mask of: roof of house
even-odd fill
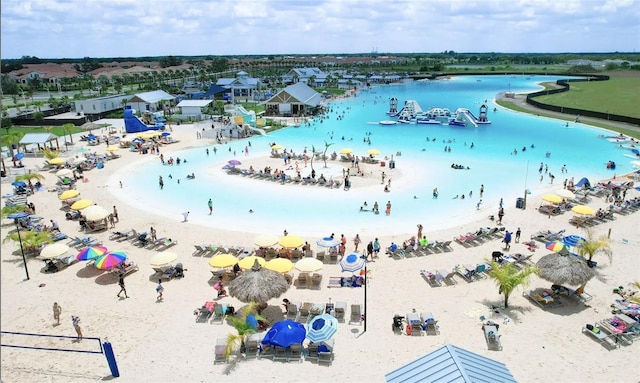
[[[288,86],[279,92],[268,100],[264,102],[264,104],[271,103],[298,103],[314,107],[319,105],[322,101],[322,95],[304,83],[298,81],[298,83]]]
[[[56,135],[49,133],[26,133],[23,137],[18,143],[24,145],[33,144],[43,144],[58,138]]]
[[[140,102],[155,103],[159,101],[168,100],[174,100],[176,96],[173,96],[162,90],[153,91],[141,93],[137,94],[128,101],[131,102]]]
[[[516,383],[515,378],[503,363],[485,357],[457,347],[450,344],[447,344],[385,375],[386,382],[395,383],[423,382],[428,381],[432,383],[507,383]]]
[[[294,73],[299,77],[304,78],[309,78],[313,76],[317,78],[326,78],[327,74],[318,68],[316,67],[312,67],[310,68],[294,68],[290,71]]]
[[[179,103],[178,103],[177,107],[205,107],[210,104],[213,100],[184,100]]]

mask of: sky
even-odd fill
[[[182,55],[209,55],[218,56],[253,55],[387,53],[472,52],[527,53],[590,52],[640,52],[640,0],[382,0],[74,0],[1,0],[1,44],[0,57],[6,59],[33,56],[41,58],[123,57]]]

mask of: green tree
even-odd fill
[[[44,121],[44,115],[42,112],[38,111],[39,112],[34,113],[34,119],[38,124],[42,124]]]
[[[41,150],[41,152],[46,159],[49,160],[59,157],[60,151],[55,149],[49,148],[45,148]]]
[[[603,253],[608,256],[609,260],[612,261],[612,253],[609,239],[603,235],[596,239],[595,236],[590,228],[586,228],[587,237],[586,241],[581,241],[576,248],[577,253],[584,258],[586,258],[589,264],[591,265],[592,258],[599,253]]]
[[[506,309],[508,306],[508,301],[510,294],[520,285],[526,286],[529,282],[530,276],[538,273],[538,268],[534,266],[527,266],[522,269],[516,268],[513,264],[509,263],[503,264],[501,265],[493,261],[488,261],[491,266],[491,270],[488,272],[488,276],[493,279],[499,288],[499,294],[504,294],[504,305]]]
[[[23,249],[28,252],[36,252],[46,244],[53,242],[48,232],[40,231],[42,232],[37,232],[30,230],[24,230],[26,231],[15,232],[9,233],[3,240],[3,244],[9,241],[13,241],[17,242],[21,240],[22,242]]]
[[[327,158],[326,153],[329,147],[335,143],[329,143],[326,141],[324,141],[325,148],[323,153],[324,167],[327,168]]]
[[[69,135],[71,144],[73,145],[73,136],[72,132],[73,132],[74,125],[70,123],[67,123],[62,125],[62,129],[64,133],[65,137],[65,142],[66,140],[66,135]]]
[[[225,356],[229,356],[238,351],[242,353],[245,351],[247,338],[252,334],[256,333],[257,329],[247,322],[246,317],[251,314],[255,316],[256,320],[265,321],[265,318],[255,313],[258,303],[252,302],[243,308],[234,316],[227,316],[227,321],[233,326],[237,333],[232,333],[227,336],[227,344],[225,352]]]
[[[2,135],[1,140],[2,144],[9,148],[12,159],[14,166],[17,166],[17,162],[15,159],[14,147],[18,144],[21,139],[23,138],[24,134],[19,132],[11,132],[7,131],[7,133]]]
[[[4,206],[1,210],[1,212],[2,218],[6,218],[9,215],[15,213],[22,212],[26,211],[27,207],[26,205],[17,205],[13,206]]]

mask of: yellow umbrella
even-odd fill
[[[256,261],[258,262],[260,266],[262,266],[267,262],[264,258],[252,255],[244,258],[238,262],[239,267],[244,270],[249,269],[254,265]]]
[[[75,190],[68,190],[66,191],[65,191],[59,195],[59,200],[66,200],[77,197],[80,194],[79,191]]]
[[[295,268],[300,271],[303,272],[314,272],[320,270],[323,266],[323,262],[317,259],[313,258],[303,258],[295,263]]]
[[[274,258],[264,264],[264,268],[278,272],[282,273],[286,273],[292,270],[294,266],[293,262],[286,258]]]
[[[277,145],[273,145],[271,148],[274,150],[278,150],[283,149],[283,146],[279,144],[275,144]]]
[[[370,155],[374,156],[376,155],[380,155],[380,151],[376,149],[371,149],[366,152]]]
[[[176,253],[166,251],[164,252],[158,253],[153,256],[150,261],[150,265],[153,267],[164,267],[169,265],[176,261],[178,257]]]
[[[48,163],[52,165],[60,165],[64,163],[66,161],[63,158],[57,157],[50,160],[48,160]]]
[[[254,245],[261,247],[268,247],[276,245],[278,243],[279,239],[277,236],[268,234],[262,234],[264,235],[259,235],[254,241]]]
[[[349,148],[344,148],[340,150],[340,154],[351,154],[353,151],[353,149]]]
[[[584,205],[577,205],[571,208],[574,213],[582,215],[594,215],[595,211],[591,207]]]
[[[554,204],[558,204],[562,202],[563,198],[559,196],[554,194],[545,194],[540,198],[543,200]]]
[[[304,240],[301,237],[293,235],[287,235],[282,237],[279,241],[279,245],[285,248],[296,248],[300,247],[304,244]]]
[[[117,151],[120,149],[116,146],[108,146],[106,149],[106,151],[113,152]]]
[[[71,209],[76,210],[81,210],[86,208],[92,205],[94,203],[90,200],[86,199],[82,199],[75,202],[71,205]]]
[[[39,257],[47,259],[51,259],[59,257],[66,253],[70,249],[66,244],[58,243],[53,243],[47,245],[43,247],[39,255]]]
[[[220,254],[210,259],[209,264],[211,267],[218,268],[225,268],[230,267],[238,263],[238,259],[234,256],[230,254]]]

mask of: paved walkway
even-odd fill
[[[508,103],[510,102],[527,111],[533,114],[548,116],[569,121],[574,121],[576,116],[575,115],[551,111],[541,109],[526,103],[526,95],[518,94],[513,98],[502,98],[498,100]],[[589,117],[581,116],[580,118],[581,122],[591,122],[606,125],[615,130],[617,128],[631,130],[638,133],[640,136],[640,126],[631,124]]]

